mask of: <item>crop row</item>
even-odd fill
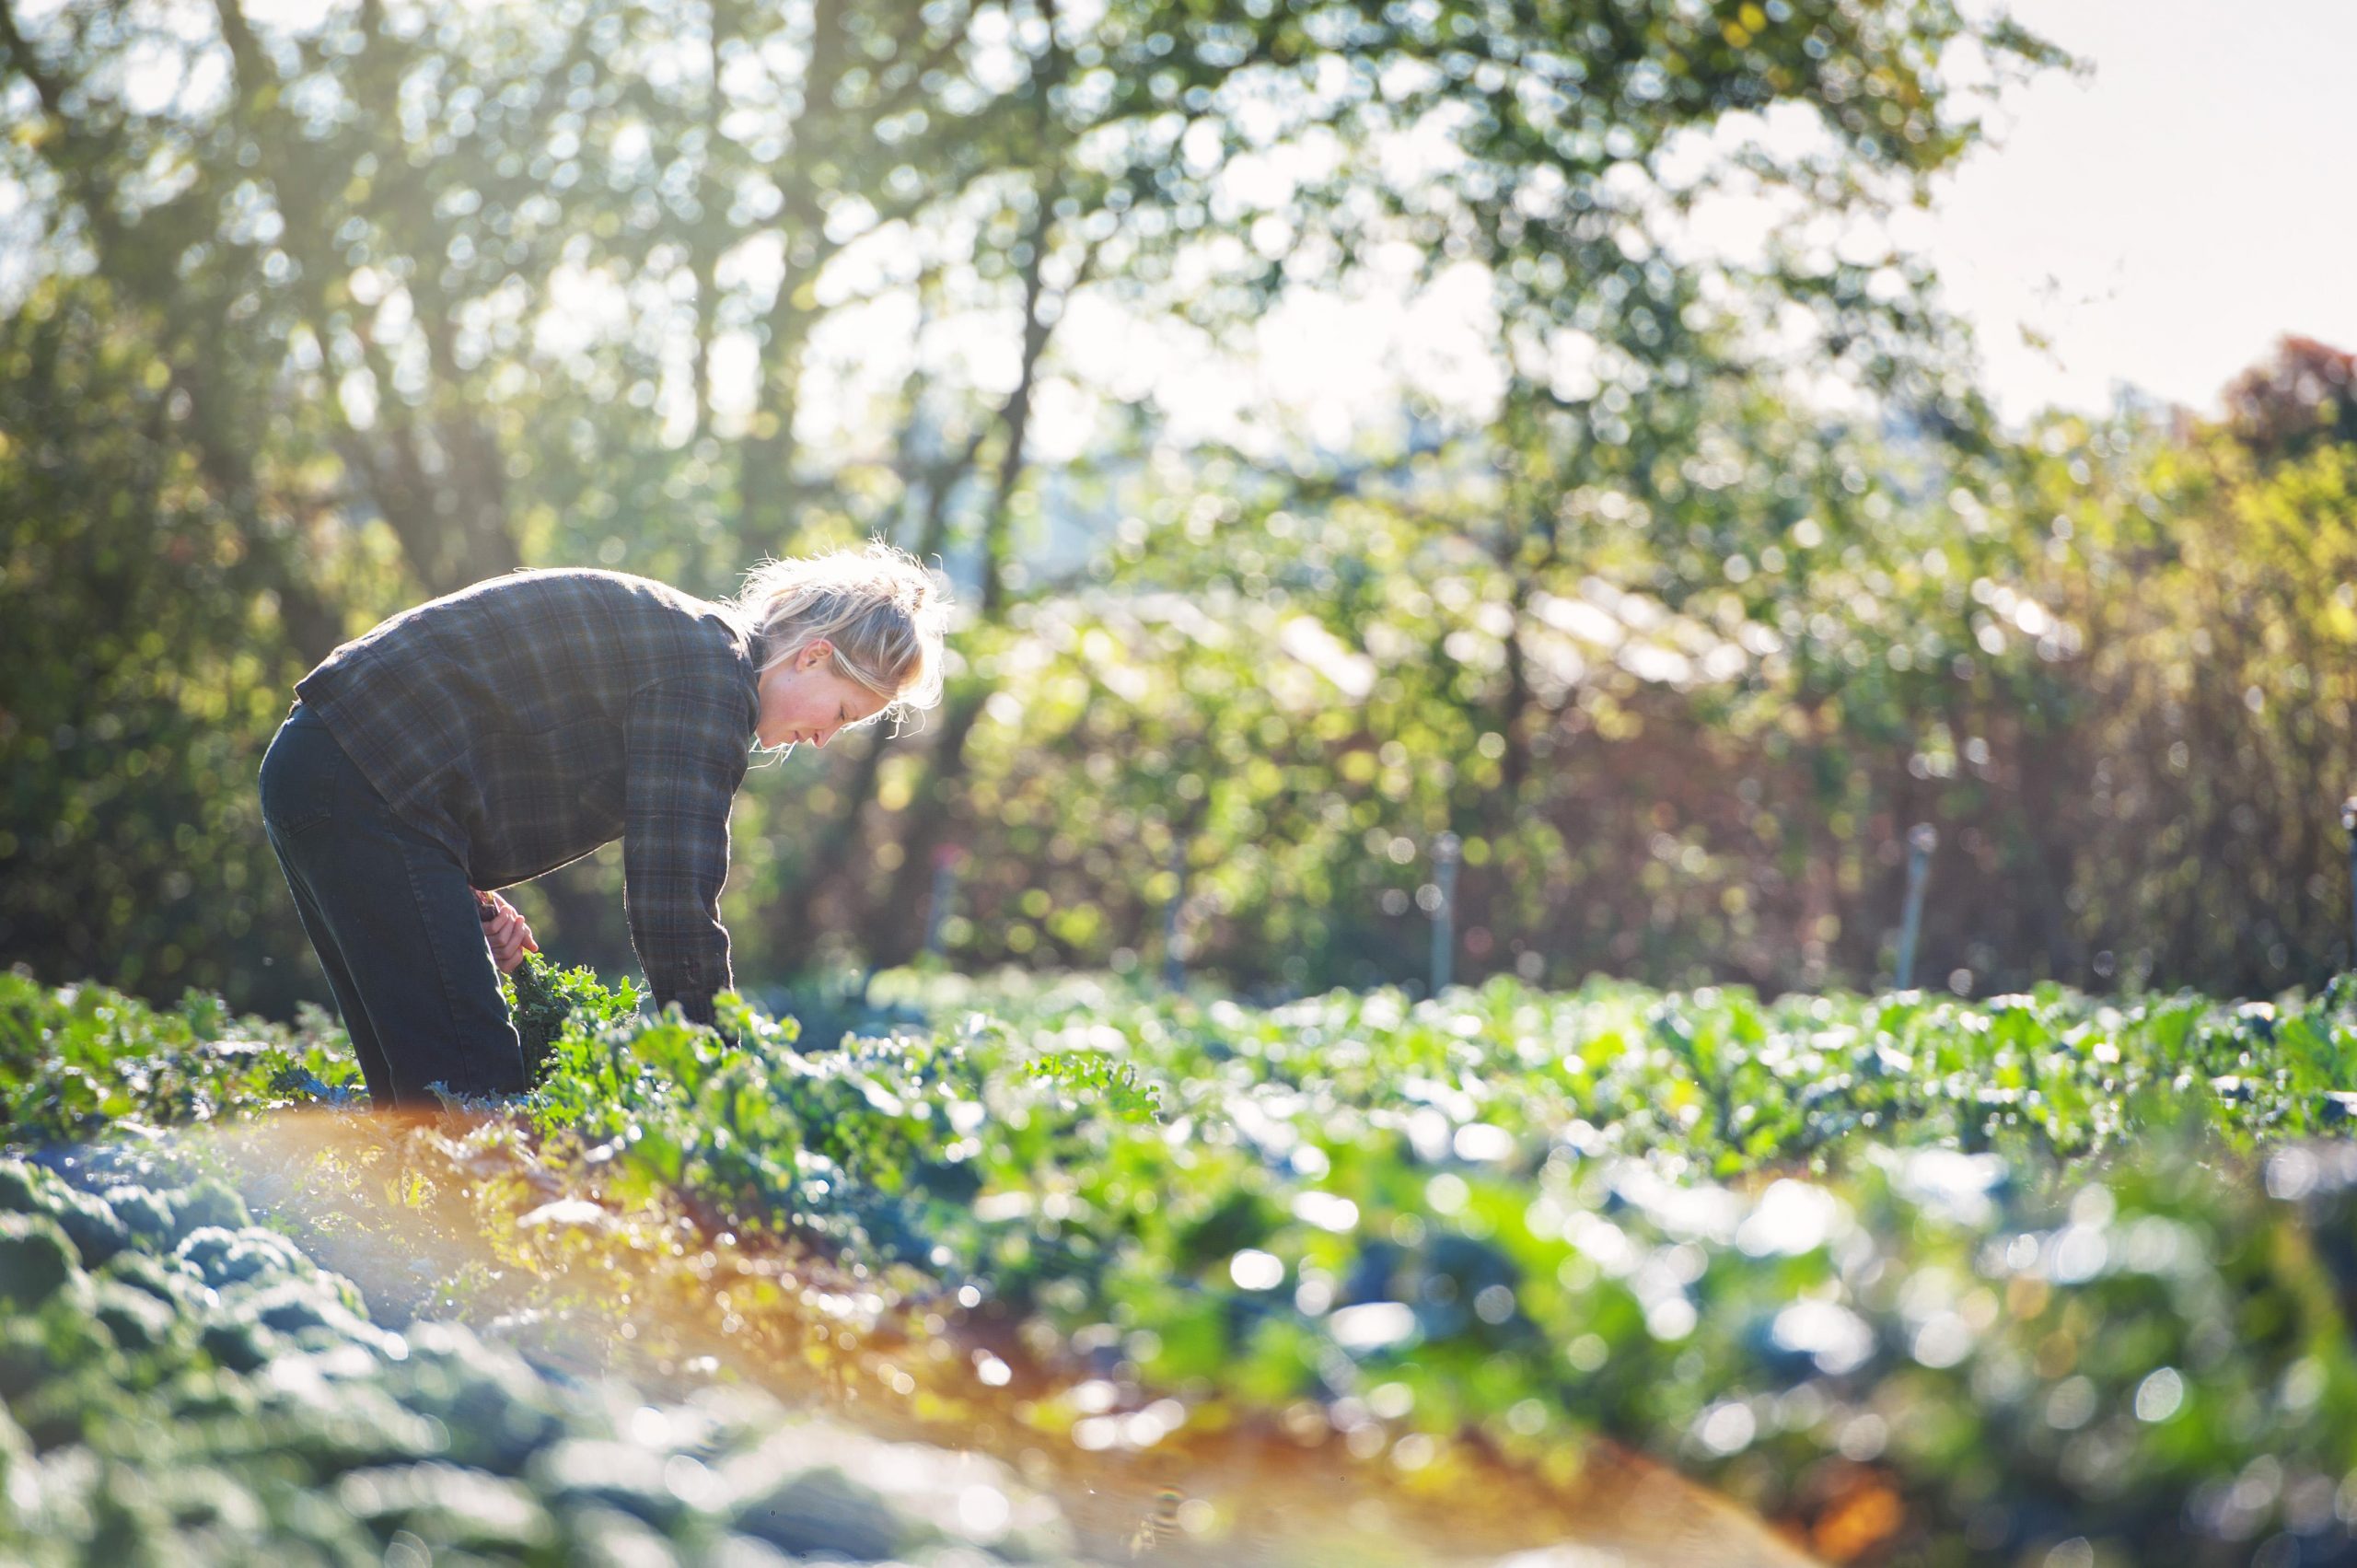
[[[713,1388],[685,1402],[652,1403],[622,1386],[557,1379],[455,1325],[422,1322],[399,1334],[377,1328],[350,1282],[321,1271],[280,1231],[252,1225],[239,1197],[216,1181],[153,1188],[98,1161],[94,1189],[70,1185],[41,1167],[5,1159],[0,1178],[0,1558],[36,1565],[99,1561],[250,1562],[265,1549],[280,1561],[356,1565],[425,1560],[547,1563],[692,1561],[748,1568],[800,1558],[960,1563],[1069,1561],[1070,1533],[1051,1505],[984,1458],[879,1443],[824,1422],[791,1419],[761,1398]]]
[[[1794,1527],[1828,1557],[1918,1562],[2029,1560],[2077,1539],[2101,1562],[2357,1561],[2357,1376],[2350,1315],[2357,1295],[2357,1156],[2337,1140],[2351,1025],[2338,999],[2233,1007],[2179,996],[2114,1005],[2059,993],[1987,1002],[1657,993],[1607,984],[1555,995],[1500,982],[1417,1004],[1385,992],[1254,1009],[1072,983],[907,981],[899,1027],[803,1045],[792,1022],[725,1003],[740,1050],[672,1018],[638,1016],[575,971],[536,1090],[506,1108],[572,1190],[610,1208],[684,1210],[709,1233],[810,1247],[891,1288],[942,1332],[1002,1343],[1043,1392],[1023,1407],[1035,1430],[1088,1448],[1184,1443],[1188,1433],[1271,1423],[1429,1486],[1487,1454],[1562,1481],[1597,1433],[1675,1461]],[[158,1118],[154,1084],[196,1082],[221,1107],[338,1092],[318,1035],[230,1031],[77,992],[11,1001],[77,1050],[90,1092]],[[9,1089],[33,1109],[64,1103],[33,1073]]]
[[[2124,1009],[2057,993],[1971,1005],[1916,999],[1669,997],[1613,985],[1552,997],[1503,983],[1411,1006],[1394,994],[1336,995],[1271,1010],[1129,997],[1070,984],[927,999],[946,1026],[796,1052],[784,1030],[744,1011],[745,1051],[645,1019],[566,1035],[530,1108],[545,1135],[609,1153],[615,1181],[698,1192],[735,1225],[786,1215],[808,1235],[918,1268],[1060,1346],[1080,1373],[1184,1396],[1204,1422],[1273,1411],[1410,1469],[1441,1463],[1462,1438],[1544,1471],[1599,1430],[1666,1457],[1810,1532],[1820,1548],[1937,1562],[2029,1551],[2079,1538],[2128,1561],[2234,1559],[2281,1535],[2320,1562],[2346,1557],[2357,1499],[2357,1369],[2343,1306],[2345,1146],[2291,1137],[2332,1124],[2343,1101],[2333,1063],[2351,1028],[2334,1006],[2223,1007],[2180,996]],[[1075,1435],[1109,1441],[1106,1426],[1067,1405]]]

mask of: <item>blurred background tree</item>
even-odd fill
[[[2215,432],[2135,410],[2007,436],[1993,426],[1930,275],[1876,227],[1977,138],[1991,81],[2061,63],[2037,39],[1945,4],[1322,5],[0,5],[0,168],[10,262],[0,273],[1,955],[164,995],[193,982],[269,1011],[324,993],[255,820],[251,776],[296,678],[339,642],[417,600],[522,564],[602,564],[719,594],[756,560],[878,533],[947,564],[968,607],[947,701],[916,736],[854,736],[740,796],[727,914],[749,987],[833,964],[904,961],[932,928],[954,960],[1132,965],[1160,958],[1170,916],[1189,960],[1271,989],[1420,973],[1434,833],[1466,840],[1460,971],[1866,982],[1887,970],[1905,827],[1946,827],[1926,947],[1933,975],[2265,988],[2321,974],[2341,950],[2325,805],[2341,793],[2348,714],[2331,654],[2357,621],[2338,590],[2352,426],[2347,356],[2299,343],[2236,389]],[[1282,379],[1283,310],[1455,323],[1376,418],[1343,422],[1261,396],[1211,428],[1187,412],[1203,384]],[[572,961],[628,968],[618,853],[605,852],[520,890],[545,944]],[[1703,217],[1738,208],[1756,232],[1728,245]]]

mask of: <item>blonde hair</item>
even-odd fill
[[[950,600],[943,579],[909,553],[879,540],[862,548],[838,550],[813,556],[764,561],[749,570],[741,591],[725,602],[767,638],[763,675],[814,641],[824,638],[832,647],[831,666],[839,674],[888,699],[877,716],[901,717],[938,703],[943,687],[942,648]]]

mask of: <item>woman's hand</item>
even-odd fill
[[[504,973],[512,972],[521,962],[525,953],[540,951],[528,924],[515,908],[498,894],[477,891],[476,896],[483,915],[482,932],[497,967]]]

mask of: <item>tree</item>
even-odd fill
[[[2223,393],[2229,427],[2257,453],[2274,459],[2296,457],[2325,442],[2357,443],[2357,356],[2310,339],[2287,335],[2280,341],[2274,358],[2238,376]]]
[[[0,173],[29,194],[44,286],[85,275],[103,289],[140,385],[162,377],[150,437],[191,487],[172,499],[222,519],[288,643],[231,670],[240,764],[255,760],[286,670],[403,604],[526,562],[621,564],[711,593],[758,556],[879,530],[948,558],[973,588],[975,652],[906,777],[876,753],[849,759],[797,807],[748,802],[741,905],[762,912],[761,948],[789,964],[808,951],[815,918],[865,932],[878,958],[905,952],[934,846],[987,816],[967,786],[1005,676],[989,662],[1026,600],[1062,589],[1024,572],[1042,390],[1070,384],[1056,334],[1086,296],[1232,343],[1281,295],[1362,279],[1403,252],[1424,282],[1469,267],[1491,297],[1503,393],[1480,406],[1417,410],[1434,437],[1413,465],[1498,475],[1418,525],[1438,550],[1469,541],[1510,614],[1504,680],[1504,795],[1461,808],[1511,819],[1543,784],[1543,743],[1564,715],[1536,679],[1531,614],[1601,562],[1641,564],[1666,597],[1802,515],[1807,486],[1852,499],[1836,449],[1746,411],[1781,403],[1761,324],[1790,307],[1818,323],[1805,366],[1839,370],[1947,438],[1968,442],[1977,415],[1920,273],[1891,258],[1827,250],[1809,226],[1880,210],[1953,159],[1978,129],[1939,70],[1948,50],[1978,48],[2005,74],[2056,58],[2007,23],[1971,23],[1944,2],[1437,6],[949,3],[391,5],[367,0],[293,21],[215,0],[209,28],[128,6],[0,11]],[[1683,247],[1679,223],[1713,185],[1748,183],[1787,203],[1787,243],[1737,265]],[[611,867],[592,860],[551,881],[567,942],[609,959],[621,940]],[[1806,459],[1764,500],[1690,479],[1715,441],[1753,465]],[[1695,161],[1701,140],[1771,110],[1816,124],[1812,139],[1752,138]],[[972,371],[953,344],[981,330],[1004,349],[1002,369]],[[1296,453],[1310,493],[1342,481],[1327,454]],[[1132,583],[1199,594],[1221,575],[1160,579],[1141,561]],[[1448,678],[1466,725],[1492,694]]]

